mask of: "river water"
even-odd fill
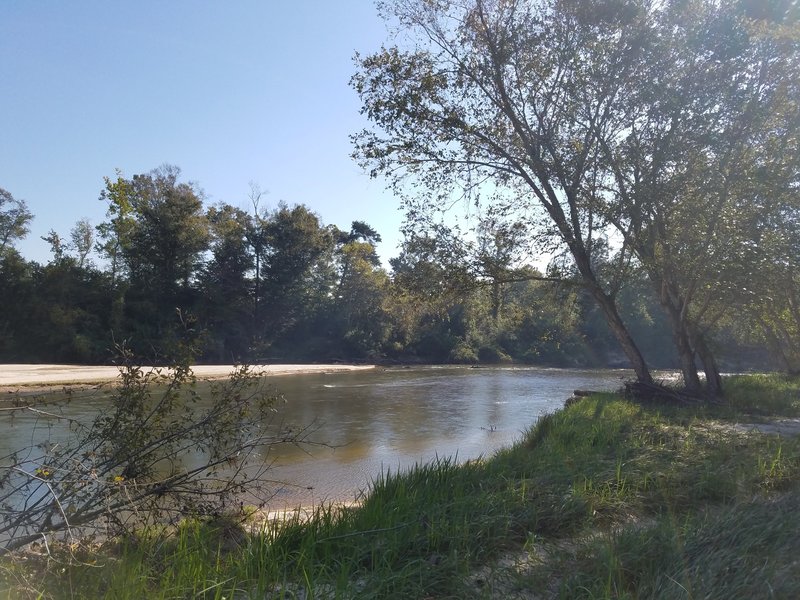
[[[323,500],[351,501],[382,472],[407,468],[417,462],[426,462],[441,456],[464,460],[485,456],[513,443],[544,414],[559,409],[575,389],[613,390],[619,388],[630,372],[619,370],[580,370],[521,368],[480,368],[426,367],[406,369],[378,369],[367,372],[275,378],[274,384],[288,399],[279,413],[286,423],[296,427],[310,426],[315,430],[310,439],[328,445],[302,448],[286,446],[271,449],[269,457],[275,460],[270,477],[288,484],[276,487],[275,507],[315,504]]]
[[[314,505],[324,501],[352,501],[382,472],[407,468],[417,462],[426,462],[439,457],[454,457],[460,461],[488,455],[520,438],[542,415],[560,408],[575,389],[616,390],[632,373],[624,370],[590,370],[511,367],[418,367],[381,369],[346,373],[292,375],[269,377],[269,383],[287,399],[279,405],[276,417],[282,425],[308,429],[309,444],[300,446],[285,444],[271,447],[263,458],[273,463],[269,474],[275,495],[270,508],[277,509]],[[12,450],[27,447],[46,434],[54,442],[69,432],[48,430],[53,424],[40,415],[5,420],[0,448],[3,455]],[[104,401],[101,396],[71,402],[62,412],[70,418],[89,420]]]

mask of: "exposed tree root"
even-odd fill
[[[635,402],[646,404],[652,403],[657,404],[694,405],[713,402],[719,400],[704,393],[691,392],[667,386],[662,383],[647,383],[636,381],[627,381],[621,391],[625,398]]]

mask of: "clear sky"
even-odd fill
[[[380,181],[371,180],[350,157],[350,136],[367,123],[359,114],[359,101],[347,82],[354,71],[353,54],[375,52],[389,35],[371,0],[295,0],[289,3],[264,0],[185,0],[121,2],[112,0],[52,1],[0,0],[0,186],[26,202],[35,216],[29,236],[16,246],[27,259],[47,262],[50,246],[39,238],[53,228],[65,239],[76,221],[86,216],[95,225],[104,220],[106,206],[98,199],[105,177],[120,169],[129,177],[168,163],[181,167],[184,180],[196,181],[205,192],[208,204],[221,201],[248,209],[249,181],[257,182],[267,194],[264,201],[272,208],[280,201],[310,206],[325,223],[346,227],[355,219],[369,222],[385,239],[379,250],[384,261],[395,255],[402,218],[397,202]]]

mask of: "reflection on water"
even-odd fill
[[[400,469],[441,456],[456,456],[460,461],[486,455],[512,443],[543,414],[561,406],[574,389],[616,389],[629,374],[625,371],[512,368],[427,368],[377,370],[368,372],[276,378],[275,383],[288,399],[280,414],[287,424],[301,426],[313,423],[317,429],[311,439],[331,447],[307,447],[283,446],[271,449],[269,457],[276,460],[271,474],[275,479],[295,484],[280,488],[275,504],[309,504],[326,499],[351,500],[382,471]]]
[[[309,444],[298,445],[282,444],[264,450],[265,459],[274,463],[269,476],[276,482],[274,508],[318,503],[327,500],[353,500],[381,471],[400,469],[441,456],[456,456],[459,461],[487,455],[519,438],[540,416],[561,406],[574,389],[613,390],[631,373],[619,370],[572,370],[525,368],[485,368],[423,367],[382,369],[349,373],[294,375],[269,378],[269,383],[285,396],[286,402],[278,407],[276,426],[289,426],[296,430],[308,427]],[[2,416],[5,435],[0,440],[0,455],[37,443],[51,433],[53,442],[69,436],[63,428],[49,430],[55,421],[26,414],[9,420]],[[89,421],[103,399],[76,400],[63,409],[65,416]]]

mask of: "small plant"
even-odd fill
[[[104,539],[150,525],[174,524],[185,517],[210,517],[242,512],[243,500],[258,506],[264,504],[271,494],[263,479],[268,465],[262,454],[264,447],[274,443],[298,441],[299,434],[269,428],[279,396],[269,393],[261,379],[246,366],[237,367],[228,380],[211,385],[210,398],[200,401],[191,369],[186,362],[169,368],[146,370],[132,363],[132,356],[122,348],[119,386],[110,394],[108,408],[100,411],[88,424],[65,418],[53,407],[46,412],[48,419],[68,420],[70,435],[67,441],[37,440],[28,448],[18,450],[0,461],[0,554],[61,533],[68,541],[100,532]],[[42,408],[22,404],[13,410],[42,412]]]

